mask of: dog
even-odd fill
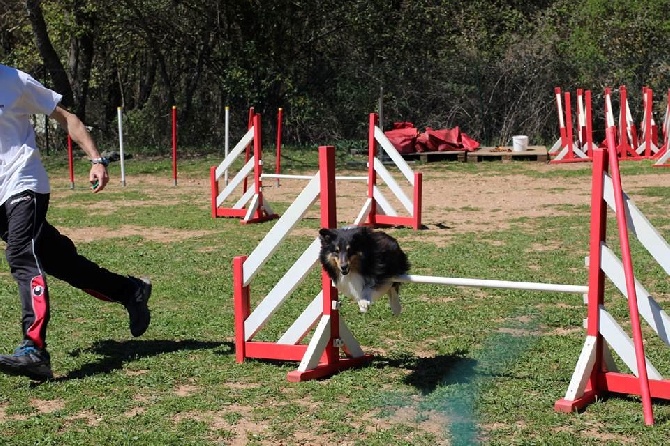
[[[406,274],[410,268],[408,259],[395,238],[381,231],[376,231],[364,226],[351,226],[337,229],[320,228],[319,232],[321,247],[319,258],[324,269],[340,292],[354,299],[357,303],[361,312],[366,312],[373,301],[387,293],[392,313],[397,316],[402,310],[399,293],[401,283],[391,281],[393,277]]]

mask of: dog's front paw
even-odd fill
[[[361,313],[366,313],[368,310],[370,303],[369,301],[363,300],[359,300],[358,303],[359,309]]]

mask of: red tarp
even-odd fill
[[[406,154],[416,152],[415,148],[414,148],[418,132],[417,128],[411,127],[400,127],[384,132],[386,136],[400,154]]]
[[[417,152],[438,151],[473,151],[480,147],[480,143],[466,134],[461,132],[458,126],[450,129],[434,129],[427,127],[425,132],[419,132],[411,122],[397,122],[393,124],[393,129],[385,132],[386,136],[398,151],[400,154],[405,154]]]

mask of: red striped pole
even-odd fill
[[[376,171],[374,166],[376,155],[376,149],[375,128],[378,122],[378,115],[372,112],[369,116],[369,126],[368,143],[369,147],[368,152],[368,199],[372,201],[368,216],[368,224],[373,227],[377,227],[376,215],[377,217],[376,204],[374,197],[374,189],[376,182]]]
[[[326,228],[337,228],[336,203],[335,168],[335,148],[331,146],[321,146],[319,149],[319,156],[321,191],[320,193],[321,207],[321,227]],[[338,293],[326,271],[322,268],[323,312],[324,316],[330,316],[330,339],[339,339],[339,326]],[[326,359],[327,364],[332,365],[337,364],[339,357],[339,348],[329,342],[325,349],[324,355]]]
[[[585,138],[586,148],[585,154],[590,158],[594,157],[593,156],[593,143],[592,124],[591,91],[586,89],[585,94],[586,132]]]

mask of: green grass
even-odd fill
[[[171,186],[171,160],[129,160],[126,165],[128,187],[118,187],[119,164],[110,167],[114,187],[95,195],[85,188],[88,164],[76,162],[77,187],[70,191],[66,164],[58,155],[46,159],[54,189],[49,219],[66,233],[86,229],[100,236],[78,244],[79,252],[118,272],[146,275],[154,280],[151,327],[143,338],[131,339],[123,307],[98,301],[55,279],[50,279],[52,306],[49,343],[56,380],[33,386],[26,379],[0,375],[0,422],[3,445],[207,445],[211,444],[292,445],[340,444],[355,445],[534,445],[663,444],[670,433],[670,404],[655,401],[656,426],[644,427],[640,399],[613,395],[576,414],[557,414],[552,407],[565,393],[584,340],[581,324],[586,312],[580,295],[452,287],[422,284],[405,285],[403,292],[404,313],[395,319],[383,300],[364,315],[346,298],[340,312],[364,349],[376,356],[369,366],[346,370],[327,379],[289,384],[285,375],[297,367],[297,363],[253,360],[236,364],[233,339],[232,258],[250,253],[275,222],[241,226],[237,219],[211,219],[209,207],[209,167],[221,161],[214,156],[180,160],[180,186]],[[415,274],[585,284],[584,256],[588,255],[588,210],[584,206],[546,205],[547,210],[560,210],[560,217],[517,218],[501,231],[464,233],[439,244],[440,230],[391,229],[409,255]],[[281,247],[251,284],[254,304],[272,287],[317,232],[318,220],[307,218],[300,223],[301,232]],[[19,302],[5,261],[0,284],[0,344],[8,353],[19,340]],[[319,290],[319,271],[312,273],[257,337],[274,341]],[[414,166],[435,176],[454,172],[493,175],[541,175],[526,162],[473,164],[441,163]],[[670,223],[666,205],[670,189],[651,185],[635,191],[643,199],[640,207],[667,238]],[[634,265],[651,294],[669,295],[668,278],[637,242],[632,242]],[[286,170],[312,172],[316,169],[315,150],[287,151]],[[670,354],[650,338],[648,354],[661,374],[670,370]],[[590,165],[550,171],[558,179],[578,178],[588,185]],[[627,304],[609,285],[608,309],[616,318],[626,319]],[[658,172],[645,163],[623,163],[623,177]],[[480,209],[447,202],[443,212],[476,212]],[[163,188],[139,183],[148,174],[165,180]],[[284,210],[293,198],[288,196],[274,207]],[[338,153],[338,163],[353,161],[345,153]],[[618,243],[615,236],[610,244],[616,251]]]

